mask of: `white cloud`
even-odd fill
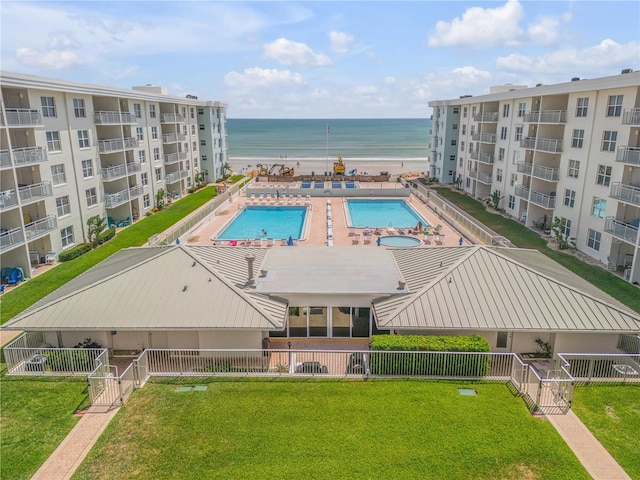
[[[344,32],[333,30],[329,34],[331,44],[330,46],[331,50],[337,53],[343,54],[348,53],[350,49],[353,44],[354,37],[351,35]]]
[[[311,93],[311,97],[314,98],[324,98],[322,99],[330,98],[331,96],[330,92],[328,90],[319,88],[315,88]]]
[[[456,76],[455,78],[456,82],[458,81],[462,81],[466,83],[481,80],[486,80],[491,78],[491,73],[487,71],[478,69],[474,67],[469,66],[462,67],[453,69],[451,73]]]
[[[306,44],[293,41],[283,38],[279,38],[273,42],[264,45],[264,55],[265,57],[276,61],[286,66],[327,66],[331,64],[331,60],[325,54],[317,54]]]
[[[387,85],[391,85],[396,83],[396,78],[392,76],[391,76],[384,77],[383,82],[383,83]]]
[[[72,51],[66,50],[55,50],[43,51],[27,48],[18,48],[16,51],[16,56],[19,61],[25,65],[34,67],[45,68],[55,70],[62,70],[85,65],[85,61]]]
[[[378,89],[374,86],[370,85],[366,85],[364,86],[360,86],[356,87],[354,93],[357,95],[371,95],[377,93]]]
[[[258,67],[244,69],[244,73],[232,72],[227,73],[224,78],[225,83],[232,87],[243,88],[297,86],[304,86],[305,82],[302,76],[297,73],[293,73],[288,70],[269,69],[265,69]]]

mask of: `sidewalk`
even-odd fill
[[[631,477],[627,474],[580,420],[571,409],[566,414],[556,415],[548,415],[545,417],[555,428],[594,480],[631,480]]]
[[[92,406],[44,463],[34,475],[31,480],[65,480],[70,478],[86,456],[111,420],[118,411],[120,407],[110,406]]]

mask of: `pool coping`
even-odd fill
[[[354,226],[351,218],[348,205],[350,201],[357,201],[361,202],[368,201],[381,201],[396,202],[403,201],[408,208],[419,218],[420,218],[423,224],[423,228],[428,228],[432,225],[411,205],[411,203],[403,198],[377,198],[373,199],[367,198],[346,198],[343,203],[343,207],[345,218],[347,228],[352,228],[361,229],[365,227]],[[383,226],[367,225],[371,228],[376,228],[385,229],[389,227],[398,228],[409,228],[414,227],[398,227],[391,224],[388,226]]]
[[[229,219],[215,236],[211,236],[209,240],[216,242],[243,241],[254,241],[256,237],[250,238],[220,238],[220,236],[248,207],[259,208],[272,208],[276,207],[287,208],[301,208],[305,209],[305,216],[298,241],[304,241],[308,238],[310,226],[310,222],[312,211],[311,205],[253,205],[245,204]],[[268,236],[266,237],[260,237],[263,242],[270,238],[277,242],[283,239],[281,238]]]

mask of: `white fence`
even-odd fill
[[[582,385],[592,383],[640,383],[640,354],[595,354],[563,353],[558,355],[558,365],[561,365],[576,382]]]

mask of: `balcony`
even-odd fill
[[[130,175],[137,172],[141,171],[141,164],[136,162],[132,162],[125,165],[119,165],[103,168],[101,173],[104,181],[110,181]]]
[[[95,124],[100,125],[128,124],[132,124],[137,123],[137,121],[134,114],[128,112],[108,111],[98,111],[94,113],[94,120]]]
[[[111,153],[131,149],[138,148],[138,140],[133,137],[128,137],[126,138],[117,138],[111,139],[99,140],[99,153]]]
[[[176,152],[178,153],[165,154],[164,163],[168,165],[176,163],[180,161],[186,160],[188,156],[187,153],[180,152]]]
[[[133,199],[141,196],[144,192],[144,187],[141,185],[137,185],[132,187],[129,189],[129,195],[130,199]]]
[[[0,252],[7,250],[11,248],[24,242],[24,236],[21,228],[13,228],[15,229],[8,230],[0,234]]]
[[[533,170],[533,165],[534,164],[523,161],[517,163],[517,172],[522,173],[530,176]]]
[[[34,147],[15,148],[11,150],[11,152],[14,160],[14,164],[17,166],[27,165],[44,162],[48,161],[47,151],[45,147],[36,146]]]
[[[186,135],[177,133],[171,133],[167,134],[163,134],[162,139],[163,139],[163,143],[175,143],[177,142],[186,140]]]
[[[623,146],[619,147],[616,153],[616,161],[627,164],[640,166],[640,147],[633,147]]]
[[[622,124],[625,125],[640,125],[640,108],[635,108],[623,111]]]
[[[5,109],[5,112],[8,126],[28,127],[43,126],[42,116],[40,110],[30,109]]]
[[[640,187],[628,185],[625,185],[621,183],[612,183],[609,197],[619,200],[638,206],[640,206]]]
[[[555,209],[555,203],[556,197],[555,193],[553,194],[547,195],[537,191],[533,191],[529,200],[530,202],[540,206],[547,209]]]
[[[515,185],[515,195],[520,198],[527,200],[528,200],[530,191],[528,188],[523,187],[519,185]]]
[[[477,122],[497,122],[498,120],[498,112],[484,112],[486,113],[481,113],[474,116],[473,120]]]
[[[524,122],[531,123],[548,123],[561,124],[566,123],[566,110],[546,110],[544,111],[534,111],[525,113],[524,118]]]
[[[181,170],[177,172],[176,172],[166,175],[165,179],[165,183],[169,184],[174,183],[188,176],[188,171],[186,170]]]
[[[105,206],[107,209],[114,208],[127,202],[130,198],[129,193],[129,189],[126,189],[119,192],[112,194],[105,194]]]
[[[476,178],[478,182],[485,184],[491,185],[492,183],[492,175],[488,173],[480,172],[479,171]]]
[[[490,153],[479,153],[477,157],[477,161],[487,164],[494,164],[495,160],[495,155]]]
[[[0,192],[0,210],[9,209],[17,206],[17,197],[15,189],[11,189]]]
[[[562,152],[562,140],[531,137],[525,137],[520,140],[520,148],[533,149],[546,152],[557,153]]]
[[[48,215],[48,216],[25,225],[25,230],[27,241],[30,241],[56,230],[58,225],[56,216],[52,215]]]
[[[10,155],[9,150],[5,149],[1,150],[0,151],[0,168],[8,168],[12,166],[11,156]]]
[[[51,182],[46,181],[40,183],[21,187],[18,189],[18,193],[20,200],[22,204],[30,203],[41,200],[48,197],[52,197],[52,186]]]
[[[163,113],[161,117],[161,123],[183,123],[186,121],[184,116],[179,114],[171,113]]]
[[[472,140],[477,141],[479,141],[485,143],[496,143],[497,138],[496,134],[490,133],[473,133],[472,136]]]
[[[635,245],[637,244],[638,236],[638,226],[633,224],[629,224],[619,220],[615,219],[615,217],[606,217],[604,231],[620,239]],[[634,222],[640,222],[637,218]]]
[[[470,170],[467,174],[468,177],[476,179],[478,175],[478,170]]]
[[[533,168],[531,174],[532,176],[543,180],[550,181],[554,182],[559,180],[559,169],[550,167],[536,165]]]

